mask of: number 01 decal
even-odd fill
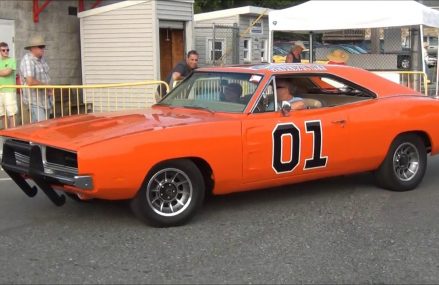
[[[281,173],[291,172],[296,168],[300,161],[301,145],[300,129],[293,123],[287,123],[285,124],[278,124],[272,133],[273,137],[273,147],[272,166],[276,173],[280,174]],[[305,126],[306,134],[311,133],[313,136],[313,146],[312,157],[305,159],[304,170],[325,167],[327,163],[328,157],[326,156],[322,157],[322,145],[323,137],[320,119],[315,121],[305,121]],[[284,142],[283,138],[287,136],[291,137],[291,155],[289,161],[283,161],[282,151],[284,148]]]

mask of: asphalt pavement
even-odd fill
[[[185,226],[159,229],[142,224],[131,212],[127,202],[96,201],[84,203],[68,200],[64,207],[55,207],[40,191],[35,198],[28,198],[0,171],[0,283],[103,283],[107,284],[148,283],[234,283],[319,283],[383,283],[400,284],[439,283],[439,190],[439,158],[430,158],[427,172],[422,184],[414,191],[400,193],[383,190],[374,185],[372,175],[368,173],[334,178],[265,190],[211,198],[193,220]]]

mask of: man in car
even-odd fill
[[[291,82],[287,79],[283,78],[280,78],[276,80],[277,99],[278,105],[278,109],[280,109],[282,102],[282,101],[286,101],[290,103],[291,104],[291,108],[292,110],[296,110],[305,109],[306,107],[303,99],[302,98],[293,96],[292,91],[293,87]]]
[[[240,99],[242,92],[242,87],[240,84],[236,83],[231,83],[227,85],[224,90],[224,101],[228,102],[239,103],[240,103]]]

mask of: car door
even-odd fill
[[[259,113],[255,111],[247,116],[242,122],[243,146],[243,176],[246,183],[278,179],[286,180],[288,182],[303,180],[304,176],[323,177],[332,173],[337,173],[348,163],[350,154],[345,144],[350,139],[345,114],[340,108],[319,108],[292,111],[285,115],[278,111],[271,110]],[[260,99],[269,98],[274,89],[272,82],[267,85]]]

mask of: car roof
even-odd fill
[[[235,72],[240,73],[245,73],[260,74],[270,76],[275,75],[298,74],[319,74],[317,73],[335,75],[367,88],[376,94],[380,94],[380,96],[387,96],[397,94],[407,94],[420,95],[419,92],[386,79],[381,76],[360,68],[344,65],[315,64],[293,63],[264,63],[266,64],[242,65],[218,67],[210,67],[198,68],[195,72],[224,72],[231,73]]]

